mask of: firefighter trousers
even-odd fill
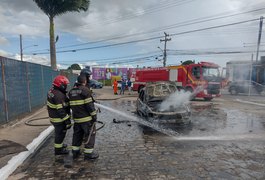
[[[66,128],[66,124],[64,123],[52,123],[55,129],[55,135],[54,144],[58,144],[56,145],[62,144],[64,139],[66,135],[67,130]]]
[[[93,150],[95,142],[96,132],[96,127],[92,125],[94,124],[91,122],[85,122],[81,123],[75,123],[74,126],[74,131],[73,135],[72,146],[76,147],[80,147],[82,145],[83,139],[84,141],[84,147],[85,149],[89,149]],[[92,133],[89,140],[87,139],[91,131],[91,133]]]

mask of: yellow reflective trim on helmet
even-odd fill
[[[87,122],[92,120],[92,117],[90,116],[86,116],[88,117],[80,118],[74,118],[75,123],[80,123]]]

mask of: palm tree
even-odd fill
[[[51,65],[52,69],[56,70],[57,69],[56,60],[56,53],[54,37],[54,17],[59,16],[68,12],[74,12],[87,11],[90,4],[90,0],[33,0],[44,13],[48,16],[50,23],[50,53]]]

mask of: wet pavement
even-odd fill
[[[175,136],[169,136],[133,121],[130,121],[130,116],[137,116],[134,112],[135,108],[135,101],[123,99],[112,101],[106,101],[101,104],[116,109],[128,114],[128,118],[104,110],[99,114],[98,119],[106,123],[104,128],[97,132],[97,136],[95,149],[99,152],[100,158],[94,161],[83,161],[83,155],[75,161],[72,160],[71,154],[67,156],[60,156],[55,158],[53,154],[53,136],[42,146],[38,152],[13,173],[10,179],[110,179],[265,179],[265,119],[258,115],[231,108],[224,108],[223,103],[230,103],[234,99],[228,98],[221,101],[217,101],[215,106],[201,106],[206,108],[193,108],[192,123],[187,126],[181,126],[174,123],[158,123],[156,120],[156,127],[166,130],[177,132]],[[68,144],[71,144],[71,138],[72,132],[68,132],[67,137]],[[250,106],[246,106],[248,110],[256,107]],[[118,123],[114,123],[112,119],[115,119]]]

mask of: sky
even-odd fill
[[[247,0],[133,0],[92,0],[87,12],[70,12],[55,18],[55,35],[59,37],[56,44],[57,54],[57,65],[59,69],[67,68],[72,64],[77,63],[82,66],[121,67],[158,67],[163,65],[163,58],[164,42],[160,40],[165,38],[164,33],[169,34],[166,48],[167,56],[166,65],[178,65],[182,62],[188,60],[213,62],[225,68],[227,61],[250,61],[252,54],[255,61],[259,29],[259,18],[265,15],[265,0]],[[0,56],[20,60],[20,42],[19,35],[22,34],[23,54],[23,60],[40,64],[50,65],[49,48],[49,19],[37,6],[33,0],[0,0]],[[263,26],[259,56],[265,55],[265,34]]]

